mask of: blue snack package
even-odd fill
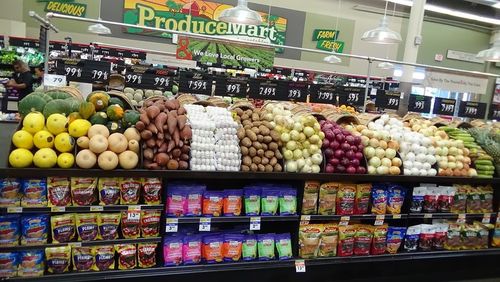
[[[183,236],[169,236],[164,238],[163,245],[163,250],[164,266],[177,266],[183,263]]]
[[[14,246],[19,244],[20,228],[20,215],[2,215],[0,218],[0,246]]]
[[[19,257],[18,276],[23,277],[38,277],[43,276],[45,267],[44,258],[44,250],[26,250],[19,252]]]
[[[406,193],[406,189],[398,185],[390,185],[387,190],[387,213],[392,214],[400,214],[405,198]]]
[[[227,190],[224,190],[223,207],[223,215],[226,216],[240,216],[242,212],[242,202],[243,190],[241,189],[231,189]]]
[[[21,201],[21,207],[46,207],[48,203],[47,200],[47,182],[45,178],[41,179],[25,179],[21,181],[21,189],[23,195]]]
[[[404,238],[405,238],[406,231],[406,227],[388,227],[386,246],[388,254],[396,254],[398,251]]]
[[[45,214],[41,214],[37,215],[23,215],[21,218],[21,245],[33,245],[46,244],[47,242],[49,223],[49,215]]]
[[[287,260],[292,258],[293,257],[292,248],[291,238],[290,233],[284,233],[282,234],[276,234],[275,237],[275,243],[278,254],[278,259],[281,260]]]
[[[297,213],[297,191],[292,188],[288,188],[280,191],[279,202],[279,210],[280,215],[296,215]]]
[[[187,210],[187,191],[186,187],[181,186],[174,184],[168,186],[167,191],[166,212],[167,216],[176,217],[180,217],[185,215]]]
[[[255,216],[260,214],[261,196],[261,188],[257,187],[247,187],[243,189],[244,193],[244,204],[245,214],[248,216]]]
[[[264,188],[262,189],[261,200],[261,215],[264,216],[272,216],[277,214],[278,210],[279,202],[280,190],[272,188]]]
[[[408,252],[415,251],[417,250],[419,243],[419,239],[421,231],[421,225],[414,225],[416,226],[412,226],[408,227],[404,240],[403,249]]]
[[[371,212],[374,214],[385,214],[387,209],[387,192],[386,187],[382,186],[383,185],[378,185],[374,184],[372,190],[372,203]]]
[[[20,191],[21,185],[19,179],[9,178],[2,178],[0,181],[0,207],[16,206],[20,206]]]
[[[223,234],[211,234],[203,237],[202,253],[203,261],[208,264],[219,263],[223,261],[223,254],[222,250],[224,238]]]
[[[207,188],[203,185],[196,185],[189,187],[187,190],[187,201],[185,215],[188,216],[201,216],[202,214],[203,194]]]
[[[245,234],[244,237],[242,244],[242,259],[245,261],[251,261],[256,259],[257,257],[257,240],[256,235],[252,234]]]
[[[6,252],[4,253],[0,253],[0,278],[12,277],[16,276],[18,268],[19,262],[19,254],[16,252]]]
[[[240,260],[241,258],[243,241],[245,236],[242,234],[226,233],[228,234],[224,234],[224,239],[222,251],[223,253],[223,260],[226,262],[235,262]]]
[[[267,234],[258,234],[257,237],[257,244],[259,260],[263,261],[274,260],[275,258],[275,235],[274,233],[271,233]]]

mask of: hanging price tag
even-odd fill
[[[428,113],[430,112],[431,104],[432,97],[420,95],[410,95],[409,99],[408,110],[408,111],[412,112],[423,113]]]
[[[66,210],[64,206],[55,206],[51,207],[51,212],[65,212]]]
[[[386,92],[383,90],[381,91],[377,91],[377,94],[375,103],[376,107],[387,109],[398,110],[399,108],[400,99],[401,93],[399,92],[394,92],[392,91]]]
[[[250,230],[256,230],[256,231],[260,230],[261,226],[261,217],[251,217],[250,220]]]
[[[180,74],[179,87],[179,92],[194,94],[211,95],[212,93],[213,78],[210,76],[205,74],[185,72]]]
[[[103,211],[103,206],[90,206],[90,211],[95,212],[99,212]]]
[[[288,82],[286,86],[287,99],[290,100],[297,102],[306,102],[307,100],[308,90],[309,86],[307,83],[293,82]]]
[[[23,208],[21,207],[7,207],[7,213],[21,213],[23,212]]]
[[[459,224],[465,224],[466,220],[466,214],[458,214],[458,217],[456,222]]]
[[[342,216],[339,223],[340,226],[346,226],[348,225],[350,220],[350,216]]]
[[[102,61],[94,61],[86,60],[84,63],[84,78],[86,82],[105,81],[107,81],[109,77],[111,68],[111,64],[110,62]]]
[[[153,75],[152,79],[153,81],[152,86],[156,88],[170,88],[171,84],[171,77]]]
[[[215,95],[220,96],[237,97],[241,98],[245,98],[247,94],[247,90],[248,86],[247,83],[247,79],[243,78],[236,77],[232,78],[224,77],[217,77],[216,80],[216,84]]]
[[[44,86],[57,87],[61,87],[66,86],[66,76],[62,75],[50,74],[44,74],[43,78],[43,82]]]
[[[337,91],[338,91],[336,87],[332,85],[328,85],[312,84],[309,89],[310,94],[309,101],[312,103],[316,103],[331,104],[336,105],[337,103]]]
[[[490,213],[486,213],[483,215],[482,222],[484,224],[489,224],[491,221],[491,215]]]
[[[433,113],[435,114],[442,115],[446,115],[453,116],[455,111],[456,100],[454,99],[446,99],[438,97],[435,97],[434,104],[434,108]]]
[[[199,231],[202,232],[209,232],[211,229],[211,218],[200,218],[199,225]]]
[[[377,226],[383,225],[385,219],[385,215],[377,215],[375,220],[374,225]]]
[[[81,78],[82,76],[83,70],[81,67],[75,66],[65,66],[64,71],[65,69],[65,76],[70,80],[76,78]]]
[[[295,260],[295,268],[297,273],[305,273],[306,271],[305,260]]]
[[[249,82],[250,89],[249,90],[249,97],[254,99],[275,100],[285,100],[284,94],[280,91],[281,87],[279,87],[279,81],[273,80],[251,79]]]
[[[300,221],[300,225],[305,225],[309,224],[311,217],[310,215],[301,215]]]
[[[472,118],[479,119],[483,119],[485,116],[487,104],[486,103],[472,102],[461,101],[459,105],[459,109],[458,114],[459,117]]]
[[[165,232],[168,233],[174,233],[178,231],[178,219],[176,218],[168,218],[166,219],[166,223]]]

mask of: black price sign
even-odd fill
[[[72,78],[82,78],[83,68],[76,65],[65,65],[64,69],[65,71],[64,75],[69,79],[67,80],[72,80]]]
[[[446,115],[453,116],[453,115],[455,111],[456,100],[454,99],[448,99],[436,97],[434,103],[434,108],[433,113],[435,114],[442,115]]]
[[[84,80],[84,61],[72,59],[69,59],[65,60],[57,60],[56,63],[56,74],[66,76],[68,82],[69,81],[79,81],[83,82]]]
[[[343,87],[339,95],[339,104],[341,105],[356,106],[363,106],[365,101],[365,96],[366,90],[365,88],[355,87]]]
[[[142,86],[143,78],[143,73],[127,73],[125,76],[125,85],[128,87],[135,87]]]
[[[482,119],[485,117],[486,109],[487,106],[486,103],[472,102],[461,101],[459,105],[458,117],[462,117],[469,118]]]
[[[413,112],[424,113],[428,113],[430,112],[431,104],[432,97],[420,95],[410,95],[409,99],[408,110],[408,111]]]
[[[237,78],[218,77],[216,80],[216,84],[215,95],[220,96],[236,97],[245,98],[247,95],[247,80],[242,78]]]
[[[250,89],[249,96],[250,98],[268,100],[283,100],[283,95],[278,94],[280,88],[278,81],[260,80],[254,79],[250,81]]]
[[[383,89],[380,93],[377,89],[377,94],[375,104],[377,107],[387,109],[398,110],[399,108],[401,92],[393,92],[392,91],[386,92]]]
[[[490,106],[490,110],[489,114],[488,119],[493,120],[500,120],[500,104],[493,104]]]
[[[311,103],[336,104],[337,104],[337,87],[336,87],[332,85],[328,85],[312,84],[309,89],[310,94],[310,98],[309,98]]]
[[[287,101],[288,100],[292,100],[298,102],[305,102],[307,101],[308,89],[309,87],[307,83],[293,82],[288,82],[286,86]]]
[[[181,73],[179,83],[179,91],[181,92],[194,94],[211,95],[212,91],[213,80],[212,77],[204,74],[194,73]]]
[[[84,69],[84,78],[88,81],[86,82],[103,81],[107,81],[110,74],[111,66],[112,65],[108,62],[102,61],[85,61]]]

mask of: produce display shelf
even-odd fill
[[[426,176],[385,175],[363,175],[341,174],[313,173],[288,173],[244,172],[202,171],[176,171],[154,170],[139,169],[129,170],[118,169],[110,171],[95,169],[62,169],[54,168],[50,169],[34,168],[5,168],[0,171],[0,177],[23,177],[28,178],[39,177],[56,176],[103,177],[121,177],[125,176],[132,177],[162,177],[176,179],[202,179],[206,180],[213,179],[229,180],[233,179],[248,180],[271,180],[302,181],[306,180],[329,181],[346,181],[358,183],[375,182],[410,183],[431,183],[438,184],[442,183],[453,184],[469,184],[473,185],[486,184],[500,184],[500,177],[488,179],[482,178],[458,177]]]
[[[162,237],[152,237],[150,238],[124,239],[108,240],[101,240],[82,242],[77,242],[57,243],[37,245],[24,245],[4,247],[0,247],[0,252],[16,251],[32,249],[43,249],[47,247],[56,247],[69,246],[67,245],[74,246],[98,246],[102,245],[125,244],[148,243],[156,243],[161,242]]]
[[[20,122],[16,120],[15,120],[0,120],[0,123],[5,123],[16,124]]]
[[[170,267],[159,267],[147,269],[115,270],[96,272],[87,272],[47,275],[37,278],[36,281],[90,281],[120,279],[126,279],[146,277],[163,276],[228,271],[234,271],[257,270],[286,268],[295,271],[295,260],[288,260],[284,261],[265,261],[228,263]],[[402,253],[390,255],[364,256],[358,257],[338,257],[318,259],[309,259],[305,260],[306,268],[310,266],[326,266],[336,264],[365,263],[407,260],[424,260],[445,258],[460,257],[500,256],[500,249],[484,249],[482,250],[449,251],[420,252],[410,253]],[[12,281],[23,281],[30,280],[30,278],[18,278],[8,279]]]
[[[364,214],[360,215],[310,215],[310,216],[303,215],[301,216],[301,220],[307,220],[309,216],[310,221],[322,221],[333,220],[337,221],[345,219],[350,220],[374,220],[379,218],[382,219],[382,218],[386,220],[398,220],[405,219],[409,216],[406,214],[387,214],[383,215],[369,214]]]
[[[88,212],[115,211],[138,210],[162,210],[164,205],[115,205],[105,206],[95,205],[93,206],[79,206],[57,207],[4,207],[0,208],[0,213],[48,213],[52,212],[56,213],[63,212]]]
[[[497,213],[465,213],[461,214],[453,213],[412,213],[408,214],[408,219],[456,219],[460,217],[464,217],[466,219],[479,219],[484,218],[484,217],[489,215],[491,219],[496,218]]]
[[[202,218],[203,219],[210,218],[210,223],[243,223],[250,222],[252,218],[260,218],[260,222],[274,222],[295,221],[299,221],[299,215],[292,215],[290,216],[240,216],[206,217],[168,217],[166,220],[170,218],[176,218],[179,224],[198,224]]]

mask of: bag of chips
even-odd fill
[[[297,213],[297,191],[294,189],[290,188],[280,189],[279,202],[279,207],[280,215],[296,215]]]
[[[98,234],[98,238],[104,240],[113,240],[118,239],[119,236],[118,231],[121,215],[120,213],[100,213],[98,217],[98,228],[99,232]]]
[[[492,213],[493,211],[493,188],[489,185],[485,186],[482,186],[478,187],[479,191],[480,191],[481,211],[483,213]]]
[[[427,192],[427,187],[414,187],[412,195],[412,199],[411,203],[410,212],[415,213],[421,213],[423,209],[423,206],[424,198]]]
[[[449,250],[460,250],[462,246],[462,241],[461,237],[462,225],[458,224],[455,222],[450,222],[448,228],[446,240],[444,243],[444,249]]]
[[[365,225],[360,225],[355,225],[354,245],[353,250],[354,255],[361,256],[369,255],[370,254],[370,250],[373,234],[373,230],[371,226]]]
[[[137,256],[136,246],[133,244],[119,244],[114,246],[118,255],[118,269],[121,270],[132,269],[136,267],[137,265],[137,260],[136,256]]]
[[[322,229],[318,252],[318,257],[333,257],[337,255],[338,239],[339,234],[338,229],[338,224],[323,224]]]
[[[356,193],[356,185],[354,184],[340,184],[340,185],[338,189],[336,203],[336,210],[337,214],[342,215],[350,215],[354,214],[354,205]]]
[[[113,244],[108,246],[97,246],[93,247],[93,252],[95,255],[95,264],[94,264],[92,269],[96,271],[113,270],[115,267],[115,252]]]
[[[142,184],[143,189],[142,190],[142,194],[144,199],[144,203],[148,205],[157,205],[161,203],[161,199],[162,183],[161,179],[157,178],[144,178]]]
[[[21,232],[20,223],[20,215],[0,215],[0,246],[14,246],[19,244],[19,237]]]
[[[18,179],[10,178],[0,178],[0,207],[20,206],[20,202],[21,194],[20,195],[21,184]]]
[[[304,192],[302,206],[302,210],[301,214],[304,215],[310,215],[317,214],[318,203],[318,198],[320,183],[315,181],[306,181],[305,184],[304,188]]]
[[[37,245],[46,244],[48,235],[49,223],[49,216],[46,214],[39,215],[23,215],[21,219],[21,245]]]
[[[167,192],[167,199],[166,208],[167,216],[174,217],[180,217],[185,215],[187,211],[187,195],[188,191],[187,191],[186,187],[175,185],[177,184],[169,184]]]
[[[318,214],[323,215],[335,215],[336,201],[337,191],[340,184],[333,182],[322,183],[319,189],[319,199]]]
[[[357,184],[356,187],[356,193],[354,209],[354,214],[364,214],[368,213],[368,211],[370,200],[372,184]]]
[[[21,181],[21,188],[23,196],[21,200],[21,207],[46,207],[48,203],[47,200],[47,182],[45,178],[41,179],[25,179]]]
[[[460,214],[461,213],[465,213],[466,211],[467,192],[467,188],[462,185],[456,185],[455,188],[455,192],[452,203],[450,209],[451,212]]]
[[[128,239],[134,239],[139,238],[140,234],[140,225],[141,212],[139,211],[133,210],[129,210],[127,211],[122,211],[121,216],[121,227],[123,238]]]
[[[92,247],[72,247],[72,254],[73,270],[78,271],[91,271],[95,264],[95,255]]]
[[[94,213],[79,213],[75,215],[78,238],[79,241],[93,241],[97,239],[99,231],[98,224],[98,214]]]
[[[385,254],[387,246],[387,236],[388,228],[386,224],[379,226],[374,226],[373,231],[373,237],[371,249],[371,254],[374,255],[378,255]]]
[[[403,245],[403,249],[408,252],[415,251],[417,250],[419,241],[419,238],[421,230],[421,225],[416,225],[414,226],[409,226],[405,235],[404,243]]]
[[[392,214],[400,214],[404,202],[406,191],[405,189],[397,185],[390,185],[387,190],[387,213]]]
[[[0,278],[4,278],[13,277],[17,275],[19,262],[19,254],[16,252],[0,252]]]
[[[389,227],[387,233],[387,242],[386,240],[387,248],[387,252],[390,254],[396,254],[398,251],[405,236],[406,232],[406,227]]]
[[[438,202],[437,202],[440,192],[439,188],[435,187],[429,187],[426,189],[426,193],[424,197],[423,207],[422,209],[424,213],[435,213],[437,210],[438,206]]]
[[[120,202],[120,178],[99,178],[98,182],[99,200],[99,205],[118,205]]]
[[[51,221],[52,239],[53,243],[64,243],[73,241],[75,239],[76,231],[76,223],[74,214],[64,214],[62,215],[51,216]]]
[[[372,190],[372,205],[371,212],[374,214],[385,214],[387,209],[387,191],[385,187],[377,185],[374,185],[374,186]]]
[[[319,224],[308,224],[304,225],[299,225],[299,257],[306,259],[317,258],[319,249],[321,237],[323,229],[323,226]]]
[[[210,217],[212,216],[217,217],[222,215],[223,201],[224,193],[221,191],[205,191],[203,197],[203,203],[202,207],[203,211],[203,216],[207,216]]]
[[[467,203],[466,205],[467,209],[467,213],[481,213],[482,209],[481,208],[481,193],[479,189],[474,187],[469,187],[467,193]]]
[[[434,228],[434,233],[433,246],[432,244],[433,249],[438,250],[442,250],[444,249],[444,245],[447,238],[447,233],[449,226],[449,224],[445,223],[436,223],[438,224],[433,224]]]
[[[71,199],[70,178],[66,177],[47,177],[48,203],[48,207],[57,206],[67,206],[71,205]]]
[[[75,206],[88,206],[93,204],[97,201],[96,194],[97,182],[97,178],[87,177],[71,177],[71,192],[73,204]]]
[[[242,202],[243,190],[239,189],[231,189],[229,190],[224,190],[223,193],[224,193],[223,200],[223,215],[226,216],[237,216],[241,215],[242,209]]]
[[[244,237],[242,244],[242,257],[244,261],[251,261],[256,259],[257,257],[257,242],[256,235],[252,234],[246,234]]]
[[[45,248],[45,261],[47,265],[47,272],[57,274],[68,272],[70,267],[71,259],[71,250],[70,246],[62,246],[60,247],[49,247]]]
[[[354,247],[354,239],[356,231],[355,226],[351,225],[347,225],[349,226],[339,226],[339,237],[338,250],[337,252],[338,256],[342,257],[351,256],[353,255]]]
[[[448,213],[451,211],[451,206],[453,205],[453,201],[456,189],[455,187],[438,187],[440,190],[440,195],[438,196],[437,205],[437,209],[439,212]]]
[[[258,215],[260,214],[261,196],[261,189],[257,187],[247,187],[245,188],[244,189],[244,198],[245,214],[248,216],[253,216]]]
[[[272,188],[267,188],[267,187],[262,189],[261,198],[261,215],[266,216],[270,216],[277,215],[279,203],[280,190]]]
[[[190,187],[189,188],[187,194],[187,199],[186,216],[201,216],[202,214],[203,194],[206,189],[206,187],[201,185],[194,185]]]
[[[185,265],[199,264],[201,262],[202,252],[202,239],[201,235],[187,235],[183,237],[182,256],[182,261],[183,261]]]
[[[142,178],[122,178],[119,185],[120,195],[120,204],[125,205],[135,205],[139,203],[140,194]]]
[[[143,238],[156,237],[158,237],[160,232],[160,221],[161,215],[159,210],[145,210],[141,211],[141,233]]]
[[[43,276],[45,267],[44,256],[44,250],[25,250],[19,252],[19,257],[18,276],[23,277],[38,277]],[[2,260],[0,257],[0,261]]]
[[[223,242],[223,234],[211,234],[203,236],[202,255],[204,262],[210,264],[223,262],[223,254],[222,250]]]
[[[139,243],[137,247],[138,259],[138,267],[141,268],[150,268],[156,266],[156,254],[157,244],[155,243]]]
[[[419,238],[419,250],[424,251],[430,251],[432,248],[434,244],[435,234],[435,225],[423,224],[421,226],[421,230]]]

